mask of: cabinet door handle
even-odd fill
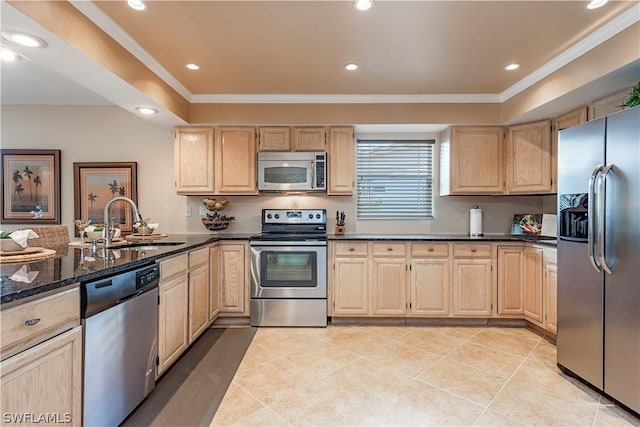
[[[24,325],[27,326],[31,326],[35,325],[40,322],[41,319],[39,318],[36,318],[32,319],[28,319],[24,321]]]

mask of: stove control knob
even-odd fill
[[[313,214],[309,214],[309,219],[313,219]]]
[[[267,218],[270,219],[272,218],[272,214],[267,214]]]
[[[279,214],[275,214],[275,218],[278,219],[279,219],[280,215]]]
[[[320,214],[316,214],[316,218],[319,219],[321,218],[321,215]]]

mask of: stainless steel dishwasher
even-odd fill
[[[151,265],[81,284],[81,311],[84,328],[84,377],[83,426],[116,426],[121,423],[155,386],[157,347],[158,291],[159,266]]]

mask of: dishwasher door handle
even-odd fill
[[[128,300],[136,297],[142,294],[145,291],[142,289],[137,292],[121,298],[116,301],[116,304],[120,304]]]

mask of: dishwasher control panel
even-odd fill
[[[156,264],[135,269],[117,273],[108,277],[81,283],[81,318],[87,318],[124,302],[141,294],[153,288],[157,287],[159,279],[159,268]]]

